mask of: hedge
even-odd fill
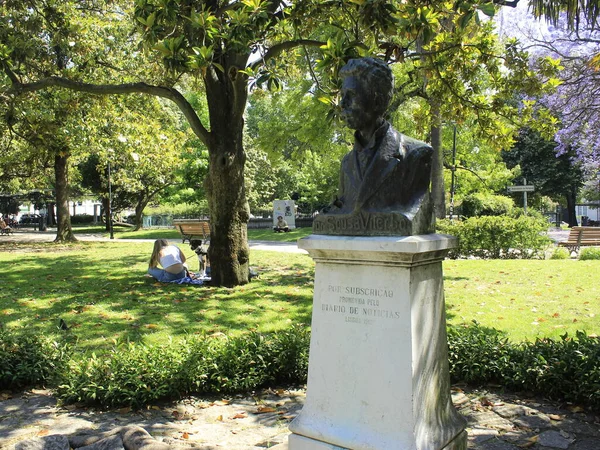
[[[192,394],[205,394],[246,392],[265,386],[300,384],[306,383],[310,334],[306,327],[296,326],[285,331],[269,334],[251,333],[236,337],[198,337],[156,346],[130,343],[117,346],[102,355],[77,353],[72,345],[53,342],[46,338],[19,335],[9,332],[0,332],[0,389],[44,385],[55,389],[55,395],[65,403],[80,402],[112,407],[119,406],[141,407],[162,399],[175,399]],[[496,383],[513,390],[522,390],[557,400],[583,404],[600,411],[600,339],[579,332],[575,337],[565,335],[559,340],[539,339],[534,342],[512,343],[500,332],[475,323],[470,326],[449,327],[448,334],[450,370],[452,381],[474,384]]]

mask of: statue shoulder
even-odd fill
[[[428,153],[433,152],[433,148],[425,142],[405,135],[398,132],[401,137],[402,144],[408,153],[415,151],[419,151],[421,152]]]

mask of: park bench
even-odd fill
[[[559,246],[567,247],[570,253],[579,251],[580,247],[585,246],[600,246],[600,227],[588,227],[576,226],[571,228],[567,241],[559,242]]]
[[[182,243],[188,242],[195,238],[202,240],[203,245],[207,246],[210,239],[210,228],[209,221],[196,219],[180,219],[173,221],[173,224],[182,237]]]

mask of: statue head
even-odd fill
[[[340,69],[339,75],[342,80],[341,98],[342,118],[352,129],[360,129],[364,127],[368,127],[384,115],[392,98],[393,84],[393,75],[387,64],[381,60],[373,58],[352,59]]]

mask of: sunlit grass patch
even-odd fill
[[[84,242],[62,245],[48,243],[30,244],[0,243],[0,324],[6,328],[52,335],[64,335],[84,348],[96,350],[121,341],[160,343],[170,338],[217,333],[238,334],[253,330],[264,332],[286,329],[294,323],[310,325],[315,265],[308,255],[251,250],[251,265],[259,274],[259,278],[233,289],[162,284],[144,276],[152,246],[151,242],[115,242]],[[449,260],[444,262],[445,291],[449,324],[468,324],[475,320],[484,326],[500,329],[514,342],[539,337],[558,337],[567,332],[572,335],[579,329],[591,334],[600,334],[600,287],[596,281],[599,261],[556,260]],[[178,244],[185,254],[192,256],[187,244]],[[64,320],[69,330],[59,330],[60,319]]]

